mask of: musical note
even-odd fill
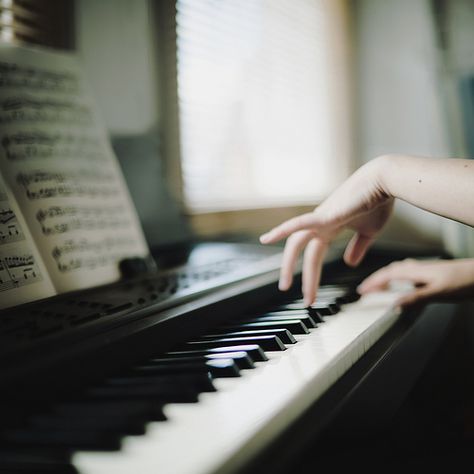
[[[114,262],[118,262],[123,256],[124,249],[126,249],[133,244],[133,239],[129,237],[109,237],[101,240],[91,241],[87,239],[68,239],[61,244],[54,247],[51,254],[55,261],[58,269],[63,273],[70,272],[82,268],[86,268],[91,270],[102,267]]]
[[[109,230],[127,229],[131,227],[131,222],[124,211],[123,205],[116,206],[104,205],[100,207],[96,206],[80,207],[72,206],[68,207],[54,206],[44,209],[39,209],[36,215],[37,220],[41,226],[42,233],[45,235],[55,235],[82,230],[86,231]]]
[[[30,200],[39,200],[58,197],[80,197],[103,198],[110,198],[120,194],[120,189],[117,182],[113,180],[113,176],[107,173],[94,171],[80,170],[74,173],[61,173],[45,171],[36,171],[29,173],[20,173],[16,175],[16,182],[24,188],[26,197]]]
[[[25,247],[25,253],[14,255],[0,253],[0,291],[5,291],[38,282],[38,281],[43,280],[37,264],[32,254],[27,252],[28,249]],[[21,252],[21,248],[17,250]]]
[[[93,113],[89,106],[83,103],[77,103],[73,101],[64,101],[53,99],[42,99],[30,97],[26,94],[21,96],[8,97],[0,102],[0,124],[11,124],[28,122],[57,123],[62,125],[66,124],[79,125],[93,125]]]
[[[55,91],[65,93],[78,93],[80,89],[76,75],[67,71],[63,72],[59,72],[37,68],[24,67],[18,64],[4,61],[0,61],[0,87],[20,88],[28,90],[45,91]]]
[[[4,135],[1,141],[1,146],[5,152],[7,159],[11,161],[17,161],[37,159],[48,159],[59,158],[62,160],[68,159],[92,161],[96,162],[105,160],[106,156],[103,151],[100,140],[97,136],[81,134],[71,132],[67,133],[55,133],[53,134],[34,130],[18,133],[8,134]]]
[[[0,245],[23,240],[25,238],[16,216],[12,209],[11,209],[7,200],[3,200],[5,201],[0,201]]]
[[[14,213],[11,209],[7,208],[9,209],[1,209],[0,212],[0,224],[5,224],[12,220],[16,218],[16,217]]]

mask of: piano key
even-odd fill
[[[315,319],[306,312],[299,312],[294,315],[292,310],[287,312],[281,312],[284,313],[289,313],[287,314],[279,314],[279,312],[271,313],[266,313],[262,315],[247,319],[242,320],[242,322],[247,323],[257,322],[264,321],[278,321],[293,320],[302,322],[308,329],[312,329],[318,327]],[[323,322],[322,318],[321,320],[317,322]]]
[[[140,366],[136,366],[123,375],[119,375],[114,377],[110,377],[106,382],[110,385],[147,385],[166,386],[168,391],[174,387],[177,390],[187,390],[194,391],[199,393],[204,392],[213,392],[216,390],[213,384],[213,379],[210,371],[200,370],[194,372],[172,373],[163,373],[163,371],[141,370]]]
[[[240,351],[242,352],[231,352],[224,354],[210,354],[205,357],[212,359],[219,359],[225,356],[232,358],[239,369],[252,369],[256,367],[253,361],[246,352]]]
[[[24,474],[78,474],[78,471],[69,462],[70,459],[69,450],[65,449],[55,449],[55,450],[40,448],[33,448],[24,446],[3,448],[0,452],[0,460],[1,472],[5,474],[21,473]]]
[[[137,418],[132,416],[124,417],[122,413],[117,413],[115,417],[87,416],[83,414],[79,415],[75,414],[63,415],[39,415],[32,418],[29,423],[36,428],[41,428],[51,430],[71,430],[84,431],[95,430],[104,431],[102,430],[111,431],[124,435],[126,434],[143,435],[145,432],[145,422],[152,421],[141,418]]]
[[[196,405],[166,405],[166,414],[169,421],[163,424],[149,423],[146,436],[125,438],[123,451],[116,453],[102,453],[82,452],[74,454],[73,463],[82,474],[125,474],[129,472],[139,472],[143,474],[204,474],[213,472],[240,472],[262,447],[269,446],[276,436],[305,411],[398,320],[399,314],[393,308],[393,304],[401,294],[394,292],[366,295],[357,302],[347,307],[306,336],[300,336],[300,342],[286,352],[274,352],[270,355],[272,363],[260,365],[256,371],[244,371],[240,379],[221,379],[216,382],[217,392],[208,394]],[[213,443],[196,443],[196,436],[213,439]],[[181,456],[182,446],[186,446],[186,456]]]
[[[224,336],[227,338],[232,338],[262,336],[271,335],[276,336],[285,344],[295,344],[296,341],[292,334],[286,329],[262,329],[258,330],[247,330],[226,332],[225,330],[220,333],[210,334],[202,336],[202,339],[211,339],[220,338]]]
[[[164,421],[166,418],[163,412],[163,405],[152,401],[135,401],[115,402],[111,401],[103,402],[93,401],[89,399],[82,402],[71,402],[59,404],[54,407],[54,414],[69,416],[72,414],[76,416],[93,416],[99,418],[118,417],[132,417],[135,419],[141,419],[151,421]],[[213,391],[216,390],[212,385]]]
[[[232,358],[220,358],[222,359],[206,360],[199,362],[184,362],[178,359],[171,363],[161,363],[152,358],[143,365],[136,368],[140,373],[155,374],[189,373],[200,372],[210,372],[213,377],[236,377],[240,376],[240,370]]]
[[[253,362],[246,352],[241,351],[239,352],[232,352],[221,354],[208,354],[196,356],[183,355],[178,357],[161,357],[152,359],[154,363],[162,364],[184,362],[198,362],[202,363],[206,362],[210,360],[221,359],[232,359],[239,369],[250,369],[255,367]]]
[[[237,324],[226,326],[224,326],[220,329],[225,330],[233,330],[238,331],[239,329],[243,330],[260,329],[277,329],[282,328],[287,330],[293,334],[309,334],[309,331],[307,327],[301,320],[291,319],[282,319],[278,321],[265,321],[247,322],[243,321]]]
[[[61,448],[71,448],[85,450],[115,451],[121,449],[121,441],[122,437],[120,433],[109,431],[86,430],[76,431],[78,430],[60,429],[53,430],[38,428],[30,428],[26,429],[19,429],[8,432],[1,437],[7,442],[13,442],[20,445],[38,447],[43,446]]]
[[[290,303],[279,306],[275,309],[288,310],[302,310],[306,309],[311,315],[314,312],[316,312],[323,316],[332,315],[337,313],[340,308],[338,304],[332,303],[320,303],[316,302],[312,304],[308,307],[306,307],[302,304],[298,303]]]
[[[169,387],[161,385],[148,384],[134,385],[115,385],[111,384],[98,387],[94,387],[87,390],[87,395],[96,399],[113,399],[118,400],[135,399],[150,399],[167,403],[197,403],[199,391],[189,387],[183,387],[179,389],[176,387]]]
[[[235,347],[242,345],[257,344],[265,351],[285,351],[286,347],[280,339],[276,336],[256,336],[250,337],[228,338],[224,337],[217,339],[211,340],[191,341],[184,344],[182,348],[197,349],[206,349],[224,347],[231,345]]]
[[[173,351],[168,352],[165,354],[179,357],[184,356],[194,355],[223,354],[230,353],[238,351],[244,351],[250,359],[254,362],[261,362],[269,360],[259,345],[255,344],[244,344],[246,345],[232,346],[220,346],[216,348],[210,348],[202,350],[195,350]]]

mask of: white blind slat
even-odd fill
[[[347,119],[339,120],[341,114],[349,114],[347,77],[341,77],[347,70],[343,0],[300,0],[296,2],[289,0],[177,0],[176,22],[178,102],[183,190],[188,208],[196,211],[300,202],[314,202],[325,196],[348,171],[350,132]]]

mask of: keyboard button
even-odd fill
[[[247,353],[243,351],[235,352],[199,355],[197,356],[187,355],[164,357],[153,359],[154,363],[164,364],[169,363],[176,363],[180,361],[185,362],[199,362],[203,363],[210,360],[223,359],[232,359],[239,369],[250,369],[255,367],[254,363]]]
[[[224,347],[231,345],[236,347],[240,345],[257,344],[265,351],[284,351],[286,348],[282,341],[277,336],[254,336],[256,337],[225,338],[227,337],[206,341],[194,341],[186,343],[183,347],[190,349],[203,349]]]
[[[280,328],[288,330],[292,334],[309,334],[309,331],[305,324],[300,321],[302,320],[285,320],[283,319],[279,321],[267,321],[245,322],[244,321],[240,324],[229,326],[225,326],[221,329],[234,330],[247,330],[270,329],[280,329]]]
[[[312,329],[317,327],[317,324],[314,318],[309,315],[306,311],[302,312],[285,311],[280,314],[280,312],[271,313],[267,313],[260,316],[247,319],[243,320],[244,323],[261,322],[283,321],[290,320],[298,321],[304,324],[307,328]],[[322,319],[318,322],[323,322]]]
[[[227,338],[240,337],[247,337],[262,336],[271,335],[276,336],[285,344],[295,344],[296,340],[292,334],[288,330],[284,329],[262,329],[260,330],[249,330],[229,332],[225,332],[214,334],[205,335],[201,338],[206,339],[210,339],[219,338],[223,336]]]
[[[244,344],[237,346],[220,346],[216,348],[210,348],[198,350],[194,350],[172,351],[166,353],[166,355],[170,355],[174,357],[186,357],[192,355],[204,355],[223,354],[230,353],[238,351],[244,351],[250,359],[254,362],[261,362],[269,360],[260,346],[256,344]]]
[[[207,360],[190,362],[177,359],[176,360],[163,363],[156,359],[152,359],[142,366],[136,369],[141,372],[159,374],[190,373],[201,372],[205,373],[210,372],[213,377],[238,377],[240,373],[239,369],[232,358],[221,358],[223,359]]]

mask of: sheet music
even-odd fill
[[[9,307],[54,295],[55,291],[37,250],[14,201],[8,195],[5,185],[0,176],[0,309]]]
[[[75,56],[39,50],[2,46],[0,50],[0,168],[21,208],[53,282],[59,293],[111,282],[119,278],[118,262],[125,257],[145,256],[148,251],[138,218],[119,167],[87,89],[80,65]],[[9,229],[0,220],[0,229],[7,236]],[[4,220],[9,217],[6,207]]]

